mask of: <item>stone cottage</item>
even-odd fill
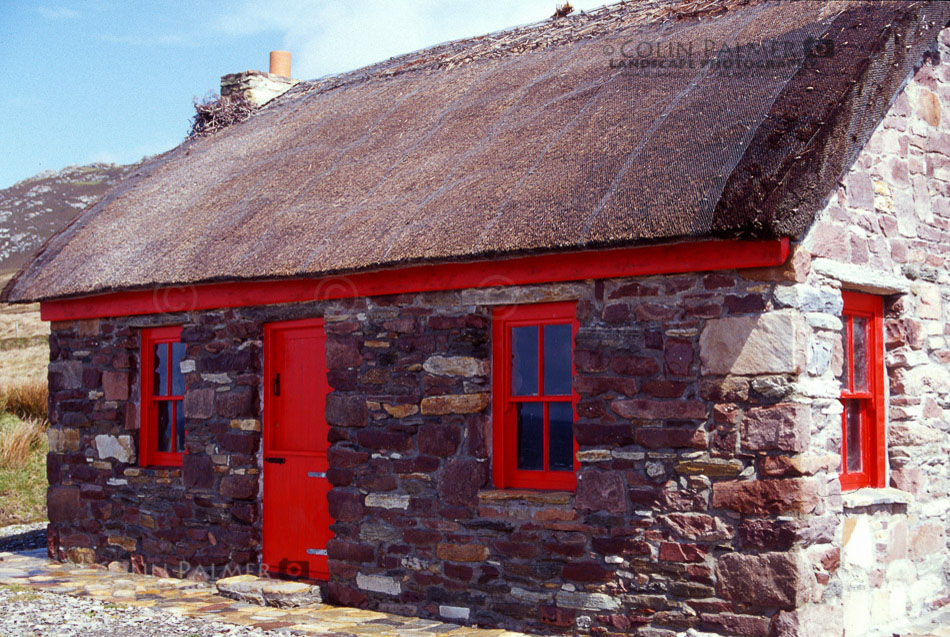
[[[59,560],[126,564],[138,571],[201,578],[249,571],[320,580],[331,603],[543,633],[810,635],[870,634],[949,603],[950,260],[950,2],[662,1],[623,4],[433,48],[340,76],[296,83],[245,121],[156,158],[48,242],[3,292],[5,302],[39,301],[52,324],[50,369],[49,553]]]

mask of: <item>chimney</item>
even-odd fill
[[[291,78],[291,53],[287,51],[270,51],[270,73],[252,70],[222,76],[220,93],[222,97],[230,95],[242,95],[253,106],[257,108],[262,107],[294,86],[300,81]]]
[[[288,51],[275,50],[270,52],[270,74],[291,78],[291,53]]]

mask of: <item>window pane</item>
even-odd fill
[[[181,401],[172,401],[175,410],[176,434],[177,441],[176,444],[176,451],[180,452],[184,450],[185,430],[185,424],[182,405]]]
[[[845,402],[846,414],[846,423],[847,471],[850,473],[860,473],[862,470],[862,448],[861,425],[862,418],[861,401],[853,400],[849,400]]]
[[[841,384],[841,391],[849,391],[851,387],[849,383],[849,378],[851,362],[848,358],[848,326],[851,321],[849,317],[843,315],[842,320],[843,325],[841,329],[841,369],[838,370],[838,380]]]
[[[517,469],[522,470],[544,470],[544,434],[543,403],[533,403],[521,403],[516,405],[517,413],[517,442],[518,446],[517,461]]]
[[[572,327],[569,323],[560,325],[544,325],[544,354],[543,365],[544,382],[543,389],[545,395],[570,395],[571,391],[572,371]]]
[[[573,462],[574,456],[572,427],[573,423],[573,404],[568,402],[554,402],[549,404],[549,469],[555,471],[573,471]]]
[[[167,369],[168,344],[164,344],[155,345],[154,356],[154,395],[159,396],[168,396]]]
[[[512,394],[518,396],[537,395],[539,375],[538,364],[538,344],[539,338],[538,325],[512,328],[512,351],[513,355],[512,370]]]
[[[839,379],[843,391],[850,391],[850,380],[851,364],[849,354],[849,346],[848,331],[850,324],[850,317],[844,316],[844,324],[841,333],[842,363],[841,372]]]
[[[180,396],[184,394],[185,388],[184,378],[180,368],[181,362],[184,357],[186,348],[183,343],[174,343],[170,345],[172,358],[171,362],[172,378],[172,395]]]
[[[867,391],[868,387],[867,329],[868,323],[867,318],[854,316],[852,326],[853,358],[854,370],[853,374],[855,391]]]
[[[158,417],[158,452],[173,452],[172,443],[173,402],[174,401],[162,401],[157,403]]]

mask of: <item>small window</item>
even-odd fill
[[[885,487],[886,457],[884,387],[883,314],[883,302],[880,297],[843,291],[844,301],[842,339],[843,364],[839,378],[842,389],[840,398],[843,406],[840,479],[842,488],[846,490],[870,486]]]
[[[143,466],[181,466],[185,437],[185,425],[182,401],[185,389],[184,377],[180,367],[186,348],[180,341],[181,328],[176,326],[143,330],[141,344],[141,404],[140,461]]]
[[[493,474],[496,487],[573,490],[576,485],[576,446],[573,434],[575,396],[573,390],[573,345],[577,327],[575,302],[499,308],[493,314]]]

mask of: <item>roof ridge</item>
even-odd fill
[[[672,20],[697,19],[719,16],[738,8],[761,3],[768,0],[621,0],[589,11],[578,11],[569,15],[511,27],[480,35],[445,42],[396,56],[353,70],[301,82],[267,105],[316,93],[321,93],[371,79],[390,77],[410,72],[449,69],[477,61],[551,48],[601,36],[625,28],[658,24]]]

